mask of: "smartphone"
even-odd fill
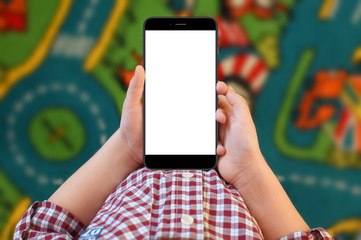
[[[210,169],[215,167],[217,163],[216,149],[218,140],[218,127],[215,117],[218,101],[216,89],[217,78],[218,30],[216,21],[208,17],[190,17],[156,18],[152,17],[146,20],[143,27],[143,65],[145,69],[145,80],[143,104],[143,142],[144,164],[149,169]]]

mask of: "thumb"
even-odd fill
[[[124,104],[128,106],[132,106],[133,104],[137,104],[141,102],[141,99],[143,94],[144,84],[144,80],[145,76],[144,69],[141,65],[138,65],[135,70],[135,74],[131,80],[127,91],[126,98],[124,102]]]

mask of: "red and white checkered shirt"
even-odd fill
[[[34,203],[23,216],[16,227],[14,239],[115,239],[119,238],[124,239],[264,239],[260,228],[248,209],[243,199],[233,186],[225,183],[214,169],[207,171],[199,171],[195,170],[187,171],[182,170],[168,171],[152,171],[142,168],[129,175],[106,200],[97,214],[87,228],[67,210],[48,201]],[[333,239],[324,229],[318,228],[307,232],[296,232],[281,239]]]

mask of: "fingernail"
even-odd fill
[[[217,86],[220,86],[220,82],[217,82],[216,86],[217,90],[219,87]]]
[[[140,67],[139,66],[138,64],[135,69],[135,74],[138,72]]]
[[[142,65],[137,65],[135,70],[136,72],[140,71],[140,70],[142,67]]]

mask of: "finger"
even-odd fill
[[[223,95],[219,95],[218,98],[218,108],[221,108],[225,110],[231,110],[232,108],[232,107],[228,102],[225,96]]]
[[[217,148],[217,155],[223,156],[224,154],[225,156],[226,150],[222,144],[218,143]]]
[[[218,81],[217,85],[216,86],[217,91],[219,95],[223,95],[226,94],[228,88],[226,84],[227,83],[225,83],[222,81]]]
[[[230,86],[229,85],[227,93],[225,95],[227,100],[232,107],[234,114],[235,112],[236,117],[241,117],[242,115],[242,110],[245,110],[243,109],[248,108],[248,106],[245,99],[236,93],[234,89]]]
[[[227,91],[225,95],[228,101],[233,107],[239,105],[238,97],[236,92],[235,91],[232,86],[229,86]]]
[[[221,108],[218,108],[216,112],[216,119],[219,123],[223,124],[227,122],[226,121],[227,119],[225,114]]]
[[[233,109],[231,104],[229,103],[224,95],[220,95],[219,97],[218,104],[218,108],[221,108],[225,115],[227,120],[234,118]]]
[[[135,70],[135,74],[131,80],[129,85],[124,103],[125,104],[129,106],[140,103],[142,98],[144,86],[144,77],[145,79],[144,69],[142,66],[138,65]]]

